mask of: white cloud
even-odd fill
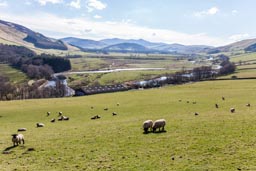
[[[220,10],[216,7],[211,7],[213,8],[209,8],[209,9],[197,12],[194,13],[194,16],[199,17],[209,16],[216,15],[219,11]]]
[[[88,12],[91,12],[96,9],[97,10],[102,10],[106,8],[107,6],[108,5],[98,0],[87,0],[87,6]]]
[[[74,8],[79,9],[81,8],[81,1],[79,0],[75,0],[73,1],[68,5]]]
[[[175,31],[171,30],[163,29],[150,28],[141,26],[134,23],[125,22],[101,21],[96,21],[84,18],[62,18],[52,14],[41,13],[37,13],[32,16],[19,15],[19,16],[6,13],[0,11],[0,18],[8,21],[18,23],[51,37],[59,38],[71,36],[82,38],[93,39],[98,40],[106,38],[115,38],[113,37],[128,39],[140,39],[140,38],[155,42],[176,43],[187,45],[194,45],[198,44],[218,46],[227,44],[233,42],[228,39],[223,39],[211,37],[204,33],[193,34],[189,34]]]
[[[251,36],[247,33],[241,33],[243,34],[239,34],[231,35],[229,38],[230,40],[235,41],[239,41],[250,37]]]
[[[97,19],[101,19],[103,17],[99,15],[94,15],[94,18]]]
[[[44,6],[45,5],[48,3],[56,4],[61,3],[64,1],[62,0],[35,0],[40,3],[40,5]]]
[[[235,15],[239,12],[236,10],[232,10],[231,14],[232,12],[232,15]]]
[[[0,1],[0,7],[7,7],[8,5],[9,4],[5,1],[1,2],[3,1]]]

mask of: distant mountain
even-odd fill
[[[61,39],[62,41],[74,46],[79,47],[86,49],[100,49],[105,47],[109,45],[110,44],[103,43],[105,42],[98,41],[87,39],[81,39],[72,37],[69,37]]]
[[[148,52],[149,51],[153,53],[182,53],[186,54],[202,52],[203,51],[213,48],[213,47],[208,46],[200,45],[187,46],[179,44],[169,44],[158,42],[160,43],[150,42],[143,39],[118,39],[120,38],[105,39],[98,41],[86,39],[72,38],[74,37],[70,38],[66,38],[60,39],[63,41],[72,45],[85,49],[90,49],[99,50],[101,49],[105,51],[108,51],[113,48],[116,48],[120,50],[123,49],[123,50],[133,52],[132,48],[129,49],[131,50],[127,50],[127,45],[132,44],[140,45],[147,49],[137,48],[139,47],[133,48],[137,50],[140,49],[139,52],[147,51]],[[123,44],[121,48],[120,44]],[[113,46],[113,47],[109,48],[109,46]]]
[[[64,43],[62,41],[47,37],[37,32],[35,32],[21,25],[1,20],[0,21],[0,42],[2,43],[19,45],[24,46],[30,48],[37,47],[35,48],[46,49],[47,49],[68,50],[68,46]]]
[[[253,44],[256,44],[256,39],[248,39],[240,41],[239,41],[228,45],[215,48],[212,49],[208,52],[211,53],[218,53],[223,52],[240,51],[244,51],[242,50],[249,51],[256,51],[256,46]]]
[[[134,43],[121,43],[119,44],[111,45],[102,49],[104,51],[119,52],[137,52],[137,53],[141,52],[141,53],[149,51],[149,49],[141,45]]]

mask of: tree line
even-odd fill
[[[67,57],[59,57],[54,55],[44,54],[37,55],[36,53],[27,48],[13,45],[6,45],[0,44],[0,62],[6,63],[22,71],[27,74],[29,78],[36,79],[42,79],[40,78],[50,79],[52,74],[54,73],[66,71],[71,69],[71,65],[70,60],[69,60],[67,55]]]

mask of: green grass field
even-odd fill
[[[223,170],[256,170],[256,139],[255,135],[256,131],[256,98],[256,80],[235,80],[233,81],[220,81],[202,82],[177,86],[170,86],[154,89],[105,94],[74,98],[49,99],[0,102],[0,116],[1,130],[0,147],[3,152],[8,147],[9,154],[1,154],[0,161],[0,168],[5,171],[14,170],[55,170],[59,171],[68,170],[86,170],[90,171],[99,170],[153,170],[165,171],[174,170],[188,171]],[[143,134],[142,122],[148,119],[156,120],[164,117],[167,122],[165,133],[155,133]],[[12,148],[11,135],[21,127],[26,127],[27,131],[23,132],[26,141],[25,145]],[[50,118],[57,118],[57,111],[62,111],[64,115],[70,117],[70,121],[50,123]],[[35,128],[36,122],[43,122],[46,126],[42,128]],[[93,120],[89,118],[97,114],[101,115],[101,119]],[[228,111],[232,107],[236,107],[236,112],[232,114]],[[253,105],[249,108],[244,105],[249,102]],[[220,109],[215,109],[215,103],[219,103]],[[51,117],[46,116],[47,111],[51,111]],[[112,116],[112,112],[117,112],[118,116]],[[226,100],[222,101],[221,96],[225,96]],[[104,107],[108,107],[109,111],[104,111]],[[194,113],[198,111],[199,115],[195,117]],[[34,151],[29,151],[29,148],[34,148]],[[197,104],[191,104],[194,100]],[[115,105],[120,102],[120,106]]]
[[[26,75],[22,72],[14,68],[13,68],[6,64],[0,64],[0,74],[4,76],[9,78],[12,83],[18,83],[26,81],[28,79]]]

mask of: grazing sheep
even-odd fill
[[[222,98],[223,102],[225,99],[225,97],[223,95]]]
[[[96,115],[90,118],[93,120],[95,119],[99,119],[102,118],[98,115]]]
[[[195,111],[195,116],[198,116],[200,114],[196,112]]]
[[[166,124],[166,120],[164,119],[161,119],[157,120],[154,122],[152,128],[154,133],[158,127],[159,128],[159,132],[161,127],[163,132],[164,130],[164,128]]]
[[[47,112],[47,116],[50,116],[50,112]]]
[[[112,115],[115,116],[118,114],[115,112],[113,112]]]
[[[54,123],[55,122],[55,118],[51,119],[51,122]]]
[[[18,145],[17,146],[22,143],[20,142],[22,141],[24,145],[25,143],[25,142],[23,134],[12,134],[12,138],[13,146],[14,146]]]
[[[247,103],[246,106],[249,107],[251,106],[250,103]]]
[[[181,100],[180,98],[179,102],[183,101]]]
[[[19,132],[28,130],[25,128],[19,128],[17,131]]]
[[[93,105],[92,107],[91,105],[91,109],[94,109]]]
[[[69,117],[63,116],[62,115],[63,120],[69,120]]]
[[[230,112],[233,113],[235,112],[235,108],[230,108]]]
[[[61,112],[59,112],[59,116],[62,116],[63,113]]]
[[[107,109],[109,108],[104,108],[105,111],[109,110]]]
[[[63,119],[63,117],[61,115],[58,119],[58,121],[62,121]]]
[[[196,104],[198,102],[193,102],[193,104]]]
[[[186,102],[189,103],[189,101]]]
[[[147,120],[143,122],[143,125],[144,133],[148,133],[148,129],[150,129],[152,132],[153,121],[151,120]]]
[[[219,108],[218,104],[215,104],[215,107],[218,108]]]
[[[43,127],[46,126],[42,123],[36,123],[36,126],[39,127]]]
[[[121,104],[117,103],[117,107],[118,106]]]

